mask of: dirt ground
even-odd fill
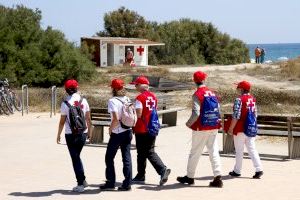
[[[180,72],[184,73],[188,72],[192,73],[198,70],[201,70],[208,73],[208,80],[209,84],[216,88],[221,87],[233,87],[233,83],[238,82],[242,80],[246,80],[251,82],[255,87],[259,87],[264,88],[275,90],[283,90],[300,91],[300,81],[296,81],[284,80],[281,79],[277,80],[272,80],[273,75],[268,73],[268,70],[275,71],[279,69],[279,65],[259,64],[261,65],[248,63],[249,64],[227,65],[223,66],[217,65],[211,65],[203,67],[179,67],[169,68],[170,72]],[[255,70],[258,66],[262,69],[266,69],[266,71],[262,70],[255,73],[255,75],[248,75],[244,71],[251,70]]]
[[[267,154],[262,159],[265,174],[261,180],[250,179],[254,173],[251,160],[244,158],[242,177],[233,179],[227,175],[234,165],[234,157],[230,155],[222,155],[222,160],[224,179],[224,188],[219,189],[206,187],[212,178],[212,172],[207,154],[201,156],[196,175],[196,184],[192,186],[184,186],[176,183],[176,177],[186,174],[187,159],[191,141],[191,131],[186,128],[184,124],[189,115],[188,111],[179,112],[178,126],[162,129],[157,141],[156,150],[166,165],[172,169],[169,180],[165,186],[158,187],[159,177],[149,162],[147,167],[146,184],[133,186],[133,190],[129,192],[104,192],[99,190],[99,185],[105,182],[105,167],[104,160],[106,145],[89,145],[84,148],[82,154],[87,180],[90,185],[84,194],[76,194],[70,191],[75,184],[75,178],[72,170],[70,158],[65,144],[59,145],[55,143],[59,114],[50,119],[49,113],[31,113],[22,117],[19,113],[9,117],[0,116],[0,175],[2,182],[0,186],[0,199],[61,199],[129,199],[133,200],[162,199],[208,199],[212,200],[217,199],[244,200],[263,199],[283,200],[281,199],[300,200],[300,194],[299,185],[297,181],[300,177],[300,160],[286,160],[277,155],[283,156],[287,155],[287,141],[270,141],[263,139],[257,140],[257,147],[260,153]],[[123,179],[120,151],[115,159],[117,178],[119,184]],[[136,151],[134,147],[135,141],[133,140],[132,156],[133,166],[133,176],[136,172]],[[219,134],[219,145],[222,150],[222,138]],[[108,135],[105,135],[105,143],[108,139]]]

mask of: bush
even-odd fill
[[[85,54],[81,53],[80,49],[65,39],[64,34],[47,26],[46,30],[44,30],[40,27],[41,15],[41,11],[28,9],[23,6],[18,6],[15,8],[7,8],[1,5],[0,7],[0,79],[5,77],[17,84],[15,85],[27,84],[31,86],[35,86],[48,87],[52,85],[61,85],[67,78],[74,78],[80,80],[89,80],[95,72],[95,69],[92,63]]]
[[[210,23],[205,23],[197,20],[183,19],[160,24],[156,22],[151,22],[147,21],[135,11],[131,11],[123,7],[116,10],[105,14],[104,21],[105,30],[96,33],[100,36],[123,37],[128,37],[145,38],[156,41],[165,43],[165,46],[149,48],[149,64],[153,65],[162,64],[233,64],[250,62],[248,49],[245,43],[237,39],[232,39],[228,34],[224,34],[218,31],[217,28]]]

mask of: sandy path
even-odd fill
[[[179,123],[177,127],[163,129],[157,141],[157,151],[165,162],[172,170],[169,182],[163,187],[157,187],[159,177],[148,162],[146,185],[135,185],[132,192],[123,193],[117,192],[101,192],[97,186],[105,180],[104,172],[105,168],[104,161],[105,145],[95,146],[88,146],[84,148],[82,156],[86,171],[87,180],[91,184],[85,194],[77,195],[69,191],[74,184],[74,177],[71,167],[71,162],[65,145],[55,145],[55,137],[59,116],[50,119],[48,113],[40,113],[27,115],[23,117],[16,115],[9,117],[0,116],[0,156],[1,160],[0,169],[0,175],[2,182],[0,192],[0,199],[32,199],[36,197],[46,199],[127,199],[135,200],[160,199],[220,199],[240,200],[267,199],[279,200],[286,199],[295,200],[300,198],[300,192],[295,181],[300,178],[300,160],[287,161],[277,160],[263,160],[266,175],[260,180],[248,179],[254,174],[250,159],[244,159],[243,178],[231,179],[227,176],[224,177],[225,188],[219,189],[213,189],[207,187],[212,175],[208,156],[204,155],[200,160],[196,177],[196,184],[191,187],[186,187],[176,183],[176,176],[186,174],[186,163],[190,146],[190,131],[183,125],[189,112],[180,112],[179,117]],[[261,139],[257,144],[260,153],[287,155],[287,144],[283,142],[271,144]],[[232,157],[222,157],[223,169],[225,175],[232,169],[234,160]],[[120,154],[119,152],[116,158],[116,169],[118,182],[122,181],[122,168]],[[136,150],[132,151],[134,175],[136,171]],[[109,139],[106,134],[105,140]],[[221,135],[219,139],[221,145]]]

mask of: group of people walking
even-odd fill
[[[108,102],[108,111],[111,116],[111,124],[109,128],[109,132],[110,136],[106,151],[105,160],[106,168],[105,172],[106,178],[106,183],[100,186],[100,190],[115,190],[116,179],[114,161],[116,153],[120,148],[122,155],[124,180],[118,191],[130,191],[132,184],[144,183],[146,179],[146,164],[148,159],[159,176],[159,185],[164,185],[168,180],[171,170],[164,163],[155,150],[156,135],[150,134],[149,125],[152,119],[153,111],[157,109],[157,105],[158,101],[155,94],[149,91],[149,82],[146,77],[141,76],[131,83],[135,85],[136,89],[139,93],[133,103],[126,95],[126,91],[124,87],[124,81],[120,79],[113,79],[111,82],[112,96]],[[194,184],[195,171],[199,160],[205,146],[207,147],[214,177],[209,184],[210,187],[223,187],[221,164],[217,139],[218,130],[221,128],[220,107],[218,96],[204,84],[207,76],[204,72],[198,71],[192,75],[197,88],[192,97],[193,103],[192,113],[185,125],[192,130],[192,145],[188,161],[186,175],[177,177],[178,182],[184,184]],[[78,85],[77,80],[67,80],[65,84],[65,89],[68,96],[61,106],[61,117],[58,130],[57,139],[57,143],[60,143],[61,134],[64,126],[65,128],[65,136],[70,155],[72,159],[73,167],[77,181],[77,186],[72,189],[76,192],[84,192],[84,188],[88,186],[86,181],[82,162],[80,158],[80,154],[87,137],[91,137],[90,132],[91,123],[89,106],[86,100],[77,93]],[[236,163],[229,175],[236,177],[241,175],[244,145],[246,146],[255,168],[255,173],[253,178],[259,178],[263,175],[263,171],[260,159],[255,147],[255,135],[249,135],[244,125],[246,124],[249,108],[257,116],[256,103],[255,99],[250,93],[251,84],[245,80],[237,84],[237,90],[239,95],[234,102],[232,119],[227,131],[229,134],[233,135],[236,152]],[[134,132],[137,151],[137,173],[135,177],[132,176],[132,163],[130,150],[133,134]],[[124,116],[124,109],[129,109],[132,105],[137,119],[133,126],[124,125],[122,117]],[[74,117],[74,112],[77,117]]]
[[[255,52],[255,63],[261,63],[261,64],[265,62],[265,55],[266,53],[264,48],[260,48],[258,45],[255,49],[254,54]]]

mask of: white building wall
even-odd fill
[[[148,46],[138,45],[140,46],[135,46],[134,49],[134,56],[135,64],[138,66],[147,66],[148,64]],[[136,50],[141,46],[143,49],[144,47],[144,51],[140,57],[140,53]]]
[[[124,46],[116,45],[114,45],[114,65],[122,65],[124,61],[125,57],[124,53],[125,54]]]
[[[107,56],[107,43],[100,43],[100,62],[101,60],[100,66],[102,67],[106,67],[108,65]]]

